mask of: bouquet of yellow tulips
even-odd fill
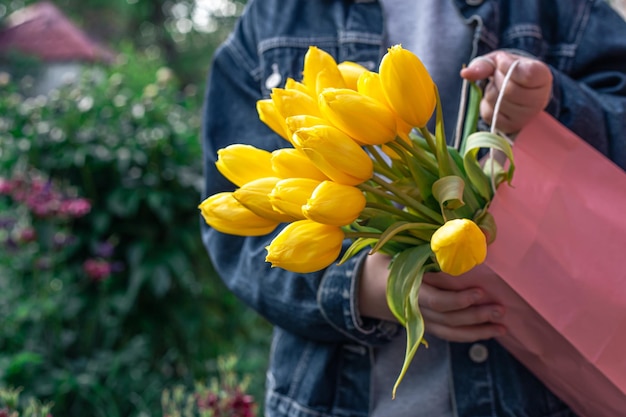
[[[484,261],[488,245],[496,236],[495,222],[487,210],[499,183],[511,181],[514,169],[511,147],[506,139],[493,132],[477,132],[478,107],[482,92],[472,83],[458,141],[462,146],[446,145],[441,106],[436,86],[418,56],[399,46],[392,46],[382,60],[377,73],[352,62],[337,63],[331,55],[316,47],[310,47],[305,56],[302,81],[288,79],[284,88],[274,88],[270,98],[257,101],[259,118],[285,140],[285,147],[271,152],[243,144],[234,144],[218,151],[217,169],[238,188],[234,191],[210,195],[199,207],[206,222],[220,232],[246,236],[269,234],[282,223],[288,223],[267,247],[266,262],[293,272],[306,273],[322,269],[337,261],[342,262],[363,250],[386,253],[392,257],[387,288],[387,301],[392,312],[407,331],[407,346],[404,365],[394,387],[394,393],[420,344],[424,343],[424,324],[418,305],[418,295],[424,271],[441,271],[458,276]],[[493,158],[485,163],[478,161],[479,149],[498,150],[508,158],[508,169]],[[344,239],[351,239],[352,244],[339,260]],[[435,133],[428,131],[427,124],[435,113]]]

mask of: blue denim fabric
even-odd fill
[[[363,256],[356,257],[341,266],[334,265],[321,272],[301,275],[271,267],[264,261],[265,249],[275,234],[259,237],[237,237],[219,233],[201,222],[204,242],[217,272],[232,291],[275,326],[269,371],[265,415],[269,417],[368,416],[372,347],[385,343],[397,332],[397,324],[361,318],[356,307],[356,278]],[[203,129],[206,188],[203,197],[235,188],[215,169],[216,151],[232,143],[246,143],[269,150],[285,146],[285,142],[259,121],[255,105],[257,100],[268,97],[272,87],[282,87],[287,78],[301,79],[303,59],[309,45],[315,45],[331,53],[338,61],[351,60],[375,70],[385,50],[383,39],[384,24],[380,7],[376,1],[318,0],[251,0],[229,39],[216,52],[208,81]],[[553,96],[547,111],[622,167],[626,168],[626,25],[602,0],[557,0],[455,1],[466,19],[476,22],[475,55],[502,48],[541,58],[551,66],[554,76]],[[472,345],[450,343],[452,361],[456,412],[459,417],[570,417],[574,414],[513,358],[494,341],[485,341],[488,356],[479,361],[471,360]]]

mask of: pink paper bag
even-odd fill
[[[516,170],[511,187],[503,183],[499,188],[490,210],[498,226],[497,238],[489,248],[486,265],[498,275],[470,276],[508,307],[505,322],[510,332],[500,342],[581,417],[611,417],[626,416],[626,173],[550,116],[543,112],[516,137],[514,147]]]

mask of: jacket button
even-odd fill
[[[466,0],[466,3],[471,6],[477,6],[483,3],[485,1],[483,0]]]
[[[486,361],[488,357],[489,352],[486,346],[480,343],[475,343],[470,347],[469,352],[469,356],[472,361],[476,363],[482,363]]]

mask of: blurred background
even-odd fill
[[[200,240],[198,206],[202,183],[201,150],[199,135],[203,88],[214,49],[225,39],[245,5],[245,0],[0,0],[0,416],[22,417],[217,416],[238,417],[260,415],[271,327],[228,292],[213,271]],[[610,2],[623,14],[626,0],[614,0]]]
[[[229,32],[246,1],[224,0],[60,0],[54,1],[0,0],[0,415],[40,416],[152,416],[199,415],[219,406],[242,415],[250,411],[250,395],[261,404],[270,327],[235,299],[215,276],[199,237],[199,204],[202,181],[199,129],[204,84],[213,51]]]

